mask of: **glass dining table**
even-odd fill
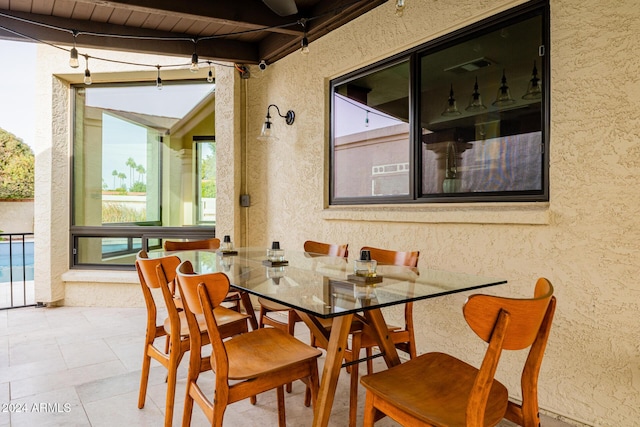
[[[343,258],[285,250],[285,262],[268,262],[266,248],[238,248],[233,254],[225,254],[218,251],[198,250],[167,252],[150,252],[149,256],[177,255],[182,260],[189,260],[198,273],[224,272],[228,277],[233,288],[293,308],[309,328],[321,346],[327,349],[318,396],[314,410],[313,426],[328,426],[334,395],[346,348],[351,323],[355,315],[361,316],[374,333],[387,366],[401,364],[395,345],[389,340],[387,327],[381,309],[390,306],[503,284],[507,280],[454,272],[406,267],[379,265],[377,269],[378,278],[368,282],[353,276],[353,262]],[[317,318],[332,319],[332,327],[328,331]]]

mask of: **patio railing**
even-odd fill
[[[34,275],[34,262],[33,233],[0,233],[0,310],[4,309],[36,305],[35,301],[33,275]]]

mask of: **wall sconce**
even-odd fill
[[[274,104],[269,104],[265,121],[263,125],[261,133],[257,140],[269,141],[267,140],[274,140],[278,139],[272,134],[272,125],[270,111],[270,107],[275,107],[277,112],[280,117],[284,118],[287,125],[293,125],[295,118],[295,114],[293,110],[290,110],[284,115],[281,114],[279,108]]]

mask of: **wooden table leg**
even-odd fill
[[[346,315],[335,317],[332,324],[325,361],[322,374],[318,396],[315,404],[313,426],[316,427],[324,427],[328,426],[331,411],[342,363],[353,318],[353,314],[346,314]],[[300,317],[308,324],[310,320],[309,316],[305,315]]]
[[[246,291],[239,291],[241,300],[247,314],[250,316],[249,321],[251,325],[252,330],[258,330],[258,324],[253,306],[251,301],[250,296]]]
[[[388,367],[392,367],[401,363],[397,351],[394,344],[390,338],[387,326],[380,309],[372,309],[364,312],[364,315],[368,323],[376,334],[380,349],[384,354],[385,361]]]

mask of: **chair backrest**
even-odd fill
[[[485,295],[472,295],[466,302],[463,309],[464,316],[471,329],[481,338],[489,344],[479,372],[474,383],[474,390],[467,406],[466,416],[468,425],[481,425],[491,385],[502,350],[520,350],[531,346],[521,378],[521,382],[524,394],[526,388],[533,389],[537,388],[537,380],[556,305],[553,286],[547,279],[541,278],[536,283],[533,299],[516,299]],[[537,395],[529,390],[528,395]]]
[[[348,244],[341,245],[335,244],[331,244],[319,242],[309,240],[305,241],[303,246],[305,251],[311,254],[317,254],[340,257],[347,258],[348,256]]]
[[[157,307],[152,289],[160,288],[162,293],[165,305],[172,323],[178,316],[177,309],[173,300],[176,273],[176,269],[180,263],[180,259],[176,256],[168,256],[150,259],[145,251],[141,251],[137,254],[135,264],[147,308],[149,322],[156,323]],[[162,272],[161,276],[158,271]]]
[[[184,310],[188,311],[187,320],[189,320],[189,315],[204,314],[207,330],[212,347],[211,361],[212,369],[216,372],[216,376],[221,380],[226,378],[228,374],[228,357],[213,311],[226,297],[230,287],[229,278],[223,273],[198,274],[194,272],[192,264],[188,261],[184,261],[177,267],[177,283],[183,300]]]
[[[363,250],[370,250],[371,259],[377,261],[378,264],[385,265],[393,265],[400,266],[417,267],[420,251],[396,251],[365,246],[360,249]]]
[[[532,345],[546,316],[553,316],[553,312],[548,310],[554,291],[553,287],[547,279],[541,278],[537,281],[533,299],[518,299],[478,294],[470,296],[464,306],[463,311],[466,321],[474,332],[485,341],[489,342],[493,333],[497,320],[501,311],[509,313],[509,326],[504,341],[503,348],[511,350],[520,350]]]
[[[190,250],[203,250],[210,249],[214,250],[220,248],[220,240],[217,238],[211,238],[209,239],[193,241],[174,241],[164,240],[164,250],[167,251]]]

